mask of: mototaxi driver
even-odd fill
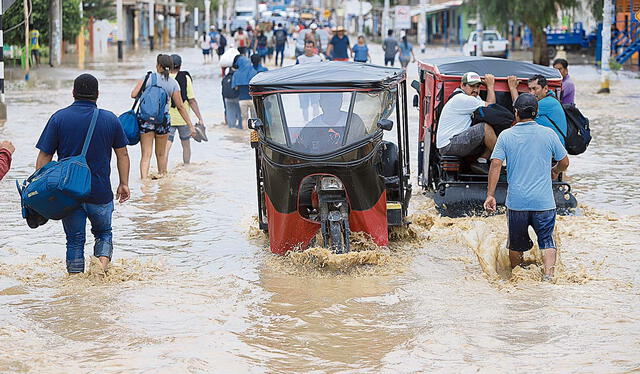
[[[310,153],[325,153],[340,148],[343,143],[343,138],[349,116],[348,112],[341,109],[343,98],[343,93],[324,93],[318,95],[319,106],[323,110],[321,114],[305,124],[294,144],[294,148]],[[360,139],[365,136],[365,130],[364,123],[358,114],[352,113],[349,135],[349,139]]]

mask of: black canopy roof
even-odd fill
[[[255,93],[277,91],[323,89],[351,89],[355,88],[366,89],[383,89],[393,85],[405,79],[404,69],[386,67],[368,64],[332,61],[330,62],[323,62],[293,65],[257,74],[250,82],[250,91]]]
[[[510,75],[514,75],[523,78],[528,78],[534,75],[539,74],[549,79],[562,78],[558,70],[554,68],[537,65],[531,63],[497,58],[468,56],[459,56],[457,57],[448,57],[425,60],[424,63],[436,66],[441,74],[462,76],[466,72],[473,71],[483,76],[489,73],[499,77],[506,77]]]

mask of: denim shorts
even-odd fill
[[[533,247],[533,243],[529,235],[528,227],[532,226],[537,236],[538,245],[540,249],[545,249],[556,248],[553,238],[554,229],[556,217],[556,209],[541,211],[525,211],[507,210],[508,229],[509,233],[507,246],[510,250],[523,252],[529,250]]]
[[[173,142],[174,140],[176,131],[178,132],[180,140],[189,140],[191,137],[191,132],[188,125],[183,125],[181,126],[170,126],[169,131],[168,141]]]
[[[480,150],[484,143],[485,129],[484,124],[479,123],[450,138],[450,143],[440,149],[440,153],[441,155],[462,157],[481,152]]]

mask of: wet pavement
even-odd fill
[[[33,170],[37,153],[34,144],[51,113],[71,103],[72,79],[81,72],[73,66],[35,71],[30,82],[10,81],[7,88],[9,122],[0,126],[0,139],[11,139],[17,147],[12,169],[0,186],[0,209],[4,217],[0,237],[0,373],[58,373],[355,372],[627,372],[640,369],[640,321],[638,279],[640,231],[640,143],[635,131],[640,124],[636,108],[640,94],[638,80],[624,74],[613,78],[611,96],[597,96],[598,76],[591,66],[573,66],[571,73],[578,89],[577,104],[592,121],[594,140],[586,154],[573,158],[568,175],[581,205],[581,215],[559,218],[558,229],[562,260],[555,284],[541,283],[537,265],[511,273],[504,265],[505,217],[438,218],[429,199],[416,192],[412,200],[413,226],[386,250],[374,249],[345,258],[315,252],[282,258],[268,253],[265,236],[255,229],[256,201],[253,153],[245,131],[227,129],[222,123],[219,71],[215,65],[202,65],[199,50],[181,48],[185,68],[191,72],[200,106],[208,128],[209,143],[192,143],[192,165],[180,165],[181,149],[177,143],[171,151],[169,177],[144,183],[138,179],[139,147],[130,147],[132,199],[115,207],[114,222],[115,263],[105,277],[92,262],[83,276],[67,277],[64,266],[64,234],[59,221],[34,230],[29,229],[21,218],[14,180],[26,178]],[[129,94],[137,79],[154,66],[155,55],[139,52],[120,64],[108,59],[87,63],[85,68],[100,80],[100,106],[120,114],[132,104]],[[410,109],[410,128],[415,140],[418,113]],[[433,48],[426,56],[458,53]],[[378,47],[373,47],[374,62],[383,62]],[[118,184],[113,162],[113,185]],[[410,79],[415,76],[415,67],[409,68]],[[91,253],[92,242],[89,238],[86,253]]]

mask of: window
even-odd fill
[[[269,95],[264,98],[263,102],[265,114],[265,135],[269,140],[281,145],[287,145],[285,134],[284,123],[280,110],[280,106],[278,102],[278,95]]]

